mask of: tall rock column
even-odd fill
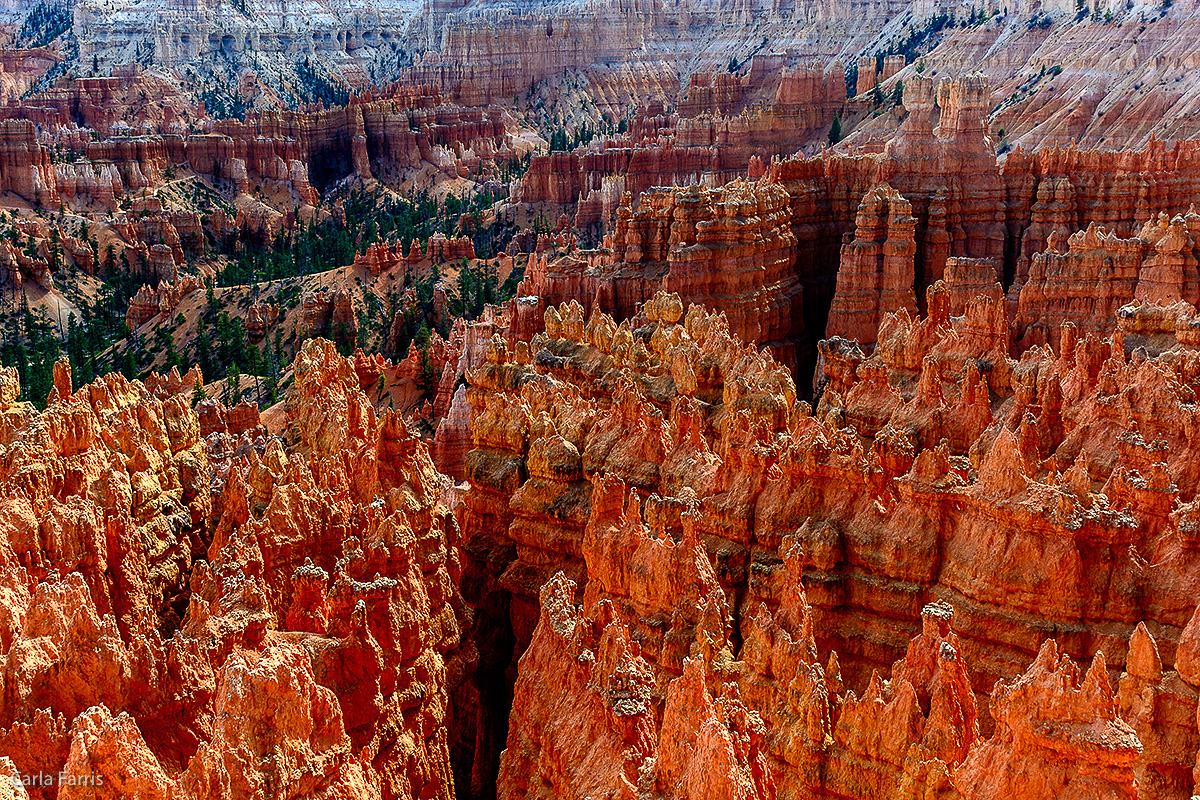
[[[788,217],[789,199],[783,188],[772,184],[748,184],[738,181],[713,193],[696,186],[675,194],[668,272],[663,281],[663,289],[678,293],[685,302],[713,301],[727,315],[731,328],[743,339],[773,346],[782,361],[791,362],[792,306],[800,289],[793,274],[795,240]]]
[[[877,84],[876,60],[874,56],[863,56],[858,59],[857,66],[857,72],[856,95],[862,95],[871,91]]]
[[[843,245],[835,295],[830,311],[826,331],[826,337],[839,336],[856,339],[865,344],[874,344],[880,320],[886,313],[902,308],[916,313],[916,299],[914,290],[915,220],[912,214],[912,205],[893,187],[883,183],[867,194],[859,206],[854,240]]]
[[[370,166],[365,123],[361,108],[356,108],[354,112],[354,134],[352,144],[352,159],[354,173],[363,180],[369,180],[373,178]]]

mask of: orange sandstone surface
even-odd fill
[[[459,487],[436,470],[428,449],[395,411],[377,412],[362,388],[389,364],[310,339],[298,355],[279,437],[268,435],[255,408],[185,401],[198,375],[156,377],[148,386],[113,375],[76,390],[64,361],[45,412],[17,402],[14,372],[0,374],[5,510],[0,546],[5,660],[0,763],[18,775],[59,772],[91,787],[20,788],[38,797],[701,797],[1190,797],[1196,760],[1200,642],[1195,395],[1200,359],[1183,302],[1128,304],[1104,338],[1063,320],[1055,341],[1010,357],[1005,296],[998,289],[961,300],[973,269],[954,260],[925,297],[925,316],[904,308],[884,315],[871,354],[846,338],[821,343],[823,390],[815,406],[799,398],[790,370],[732,333],[729,318],[660,290],[624,323],[574,302],[544,310],[544,329],[523,340],[511,312],[453,335],[468,382],[450,393],[445,419],[468,435]]]
[[[72,392],[69,369],[56,369],[56,395],[44,413],[15,402],[15,371],[3,373],[4,514],[3,551],[5,684],[0,752],[21,775],[52,774],[54,788],[29,788],[33,797],[454,797],[447,725],[450,693],[467,679],[475,656],[461,635],[468,613],[458,589],[460,570],[455,524],[439,500],[444,484],[421,444],[394,413],[377,416],[361,392],[352,362],[339,357],[331,344],[313,340],[299,354],[283,439],[267,437],[263,428],[228,424],[202,438],[203,419],[164,383],[156,392],[115,374]]]
[[[1102,339],[1062,322],[1059,351],[1039,346],[1009,358],[1003,294],[980,294],[952,316],[952,293],[941,280],[929,289],[926,318],[902,309],[884,316],[871,357],[850,341],[822,343],[825,387],[815,409],[798,399],[789,371],[731,334],[728,319],[660,292],[630,324],[572,303],[546,310],[545,332],[512,348],[498,335],[489,347],[487,365],[468,373],[474,446],[465,459],[468,484],[460,508],[468,602],[482,610],[475,629],[504,630],[514,642],[515,681],[498,786],[501,797],[1144,797],[1190,798],[1199,737],[1192,660],[1198,575],[1191,520],[1200,476],[1193,467],[1195,349],[1180,342],[1150,350],[1121,331]]]
[[[62,361],[45,411],[20,401],[15,369],[0,370],[0,774],[54,774],[55,786],[12,786],[13,797],[322,798],[1192,798],[1200,775],[1200,465],[1200,216],[1191,206],[1200,185],[1196,144],[1149,139],[1138,150],[1016,149],[998,162],[987,119],[991,95],[983,77],[905,77],[901,130],[877,148],[794,156],[845,99],[841,65],[786,73],[765,105],[752,78],[694,73],[675,111],[640,115],[627,138],[533,159],[507,207],[552,210],[562,223],[529,240],[517,298],[389,360],[310,338],[297,353],[286,400],[270,409],[198,399],[199,371],[128,381],[115,373],[79,388]],[[0,188],[17,195],[110,206],[120,190],[157,184],[172,163],[247,191],[253,181],[273,181],[301,206],[340,179],[373,180],[381,165],[435,164],[449,178],[494,176],[517,151],[502,113],[449,105],[435,89],[392,90],[331,110],[263,114],[205,132],[100,140],[88,155],[105,169],[53,161],[28,119],[0,120]],[[177,270],[203,240],[198,218],[156,207],[112,222],[160,281],[133,296],[125,319],[132,328],[170,317],[201,283]],[[440,234],[423,243],[372,245],[351,266],[369,276],[473,258],[472,240]],[[349,284],[304,293],[295,312],[305,333],[357,325]],[[413,68],[459,84],[452,97],[514,89],[516,70],[474,77],[431,55]],[[0,264],[10,281],[53,285],[44,259],[3,243]],[[387,392],[431,370],[426,402],[406,419]],[[247,332],[262,339],[282,310],[257,299],[246,311]],[[91,247],[63,241],[75,265],[88,269]],[[211,225],[243,226],[252,215],[246,204]],[[558,41],[524,56],[559,64]]]

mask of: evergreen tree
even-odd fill
[[[236,405],[240,400],[241,373],[234,367],[229,374],[226,385],[226,393],[225,404],[229,406]]]
[[[196,337],[196,359],[204,378],[210,380],[215,377],[216,371],[213,361],[209,337],[203,318],[197,322]]]
[[[127,346],[124,355],[124,361],[121,372],[126,378],[131,380],[136,378],[138,370],[137,367],[137,360],[132,346]]]
[[[417,381],[418,386],[425,391],[431,391],[437,384],[438,378],[431,361],[430,346],[431,332],[423,322],[416,333],[415,341],[419,355],[419,371]]]
[[[842,130],[839,115],[835,112],[835,116],[828,134],[828,140],[830,145],[835,145],[842,139]]]

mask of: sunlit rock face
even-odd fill
[[[207,279],[241,255],[285,243],[301,227],[424,194],[461,201],[432,231],[382,241],[351,217],[344,266],[264,296],[248,284],[237,301],[247,340],[278,357],[286,318],[294,357],[275,407],[207,398],[198,368],[132,380],[113,374],[79,387],[66,360],[55,366],[44,412],[23,401],[16,369],[0,369],[0,776],[16,797],[324,798],[1100,798],[1185,800],[1199,794],[1200,597],[1197,392],[1200,388],[1200,166],[1194,4],[1028,2],[955,9],[938,2],[780,2],[326,3],[82,2],[54,43],[0,53],[0,194],[5,195],[0,280],[14,309],[20,293],[54,304],[115,275],[106,244],[145,282],[116,312],[141,344],[194,324]],[[457,270],[503,263],[512,300],[455,320]],[[412,336],[425,289],[431,306],[427,347]],[[53,775],[62,786],[25,786],[32,774]]]
[[[114,375],[72,392],[69,368],[56,369],[54,395],[44,413],[12,401],[16,388],[8,374],[3,411],[7,494],[3,542],[7,667],[0,749],[21,774],[63,774],[61,797],[92,787],[96,796],[258,797],[286,785],[291,796],[454,797],[447,725],[450,694],[465,680],[474,657],[460,636],[468,614],[459,593],[460,560],[454,523],[437,500],[447,480],[436,472],[424,446],[392,412],[378,417],[361,392],[354,366],[328,343],[312,339],[297,357],[284,438],[268,437],[256,418],[238,424],[239,409],[212,411],[224,424],[201,439],[202,419],[165,380],[154,390]]]
[[[985,264],[954,260],[926,297],[927,317],[903,309],[883,315],[871,356],[844,340],[822,343],[824,386],[815,414],[774,359],[738,344],[725,319],[660,293],[629,324],[571,303],[546,309],[545,332],[513,349],[496,336],[486,365],[468,375],[475,447],[466,457],[468,486],[460,512],[465,554],[491,628],[510,632],[516,669],[506,748],[499,758],[501,796],[658,793],[681,798],[718,784],[750,797],[803,793],[901,797],[916,789],[974,797],[1031,796],[1185,797],[1197,739],[1185,657],[1195,586],[1189,515],[1200,476],[1191,466],[1191,395],[1177,392],[1192,376],[1197,352],[1180,339],[1158,353],[1127,355],[1120,337],[1147,336],[1165,313],[1175,332],[1177,309],[1123,311],[1109,326],[1131,332],[1102,340],[1062,322],[1061,352],[1035,347],[1014,360],[1000,287],[961,301],[965,287],[983,283]],[[1163,656],[1180,648],[1178,672]]]

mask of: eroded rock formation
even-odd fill
[[[135,66],[116,77],[69,78],[0,110],[0,187],[22,206],[0,250],[3,284],[56,296],[63,267],[96,276],[121,262],[148,281],[127,306],[129,328],[169,319],[207,273],[192,262],[252,231],[269,244],[299,221],[319,224],[321,191],[420,193],[442,182],[501,203],[465,208],[457,232],[365,246],[335,279],[307,284],[294,306],[245,297],[245,332],[261,343],[285,314],[299,334],[358,339],[360,280],[400,282],[382,356],[310,340],[296,356],[288,399],[272,410],[203,400],[199,372],[129,382],[115,375],[77,389],[66,361],[55,367],[47,411],[19,403],[15,371],[0,372],[0,527],[1,773],[100,777],[103,797],[1046,797],[1187,798],[1196,793],[1200,672],[1196,393],[1200,386],[1200,226],[1196,145],[1154,139],[1149,119],[1179,128],[1192,91],[1155,88],[1136,103],[1101,101],[1111,87],[1078,92],[1083,55],[1049,98],[1061,66],[1028,79],[1036,109],[974,73],[946,79],[945,49],[911,67],[898,55],[860,57],[853,101],[839,55],[858,56],[903,4],[842,2],[811,8],[569,4],[532,13],[431,4],[421,16],[313,14],[280,35],[228,10],[144,5],[138,15],[85,1],[75,15],[83,55],[110,59],[109,20],[160,25],[149,60],[167,64],[264,52],[339,64],[352,87],[374,74],[405,74],[418,84],[363,91],[342,105],[215,119]],[[539,219],[505,246],[526,268],[516,299],[451,327],[449,283],[431,279],[431,344],[399,352],[417,293],[408,284],[474,257],[483,218],[500,229]],[[812,61],[721,37],[682,74],[675,60],[685,38],[729,16],[740,25],[854,28],[854,47],[812,43]],[[506,109],[520,94],[557,126],[604,121],[608,132],[573,150],[518,159],[539,144]],[[1011,19],[950,28],[940,40],[980,47],[1036,10],[1020,2]],[[1,58],[0,95],[24,94],[48,54]],[[1164,75],[1194,62],[1152,20],[1143,45]],[[1097,115],[1107,115],[1139,150],[1079,150]],[[1036,18],[984,67],[993,74],[1041,48]],[[100,209],[104,243],[68,220]],[[830,125],[853,116],[864,126],[839,148]],[[1007,151],[1006,137],[1066,147]],[[33,209],[60,204],[60,231]],[[678,31],[664,60],[663,28]],[[940,10],[918,3],[914,23]]]
[[[1156,744],[1178,734],[1171,714],[1150,712],[1134,692],[1180,704],[1190,738],[1189,696],[1160,653],[1174,653],[1193,609],[1189,514],[1200,476],[1189,466],[1191,349],[1178,343],[1162,355],[1127,358],[1125,348],[1063,324],[1060,353],[1037,347],[1010,359],[1004,299],[997,287],[958,307],[946,282],[929,289],[927,318],[902,310],[884,317],[872,357],[832,348],[824,360],[828,382],[814,416],[773,360],[738,344],[723,320],[662,294],[641,310],[639,328],[572,304],[546,311],[546,333],[512,350],[496,336],[486,366],[469,374],[473,438],[461,515],[468,572],[475,574],[476,640],[510,637],[519,660],[506,751],[500,760],[501,792],[516,797],[542,790],[571,797],[606,786],[615,797],[650,791],[682,798],[701,785],[735,785],[746,797],[828,792],[846,796],[911,796],[905,792],[956,792],[962,796],[1136,796],[1144,780],[1156,797],[1189,797],[1194,752]],[[950,285],[982,282],[983,263],[952,262]]]
[[[60,796],[75,796],[68,785],[98,787],[93,796],[262,796],[284,786],[288,796],[454,797],[446,724],[451,692],[466,679],[473,654],[460,638],[466,612],[458,593],[459,569],[454,522],[437,502],[444,483],[419,440],[394,412],[377,416],[361,391],[352,361],[339,357],[331,343],[311,340],[298,357],[283,443],[240,421],[242,409],[193,411],[180,395],[158,396],[116,374],[72,392],[69,369],[55,372],[55,397],[44,413],[17,402],[14,371],[4,374],[5,503],[6,683],[0,749],[21,774],[52,773]]]
[[[912,207],[895,189],[884,184],[866,195],[859,207],[854,240],[844,245],[837,275],[838,285],[829,314],[826,336],[845,336],[870,345],[883,314],[901,308],[916,312],[913,263],[916,248],[914,236],[915,220],[911,213]]]

